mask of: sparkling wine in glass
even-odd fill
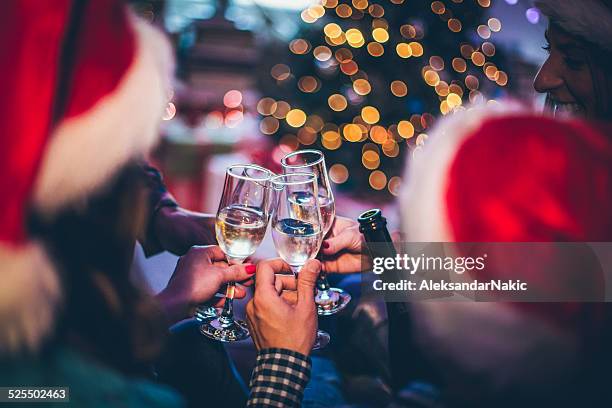
[[[317,192],[312,194],[306,192],[296,193],[289,197],[289,201],[296,206],[296,211],[300,211],[299,203],[308,201],[317,196],[323,227],[323,238],[327,235],[332,227],[335,216],[335,202],[328,175],[324,156],[321,151],[310,149],[293,152],[285,156],[281,161],[284,174],[288,174],[304,172],[314,174],[317,180]],[[317,304],[318,314],[323,315],[332,315],[344,309],[351,300],[351,295],[339,288],[331,287],[324,272],[322,272],[317,283],[317,292],[315,300]]]
[[[319,205],[316,195],[317,187],[316,176],[311,173],[295,173],[276,176],[271,179],[272,193],[272,214],[271,221],[273,241],[280,257],[290,266],[296,278],[301,268],[308,260],[316,257],[323,239],[323,227]],[[318,329],[316,341],[312,349],[319,349],[325,347],[329,342],[330,338],[328,334]],[[294,199],[300,197],[299,201]]]
[[[270,180],[273,174],[268,170],[259,166],[248,164],[230,166],[226,172],[225,183],[217,214],[215,228],[218,244],[225,254],[229,264],[240,264],[255,252],[264,237],[269,219],[270,197]],[[203,314],[198,317],[202,322],[200,328],[201,333],[210,338],[224,342],[239,341],[250,336],[246,322],[234,318],[233,305],[235,282],[231,282],[227,286],[225,303],[222,312],[218,315],[207,316]]]

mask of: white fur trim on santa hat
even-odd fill
[[[84,198],[103,185],[127,162],[133,158],[147,153],[158,140],[158,127],[167,104],[173,66],[170,46],[162,34],[147,23],[131,15],[136,39],[137,49],[135,59],[116,90],[102,99],[87,112],[61,122],[53,134],[46,150],[36,182],[33,197],[36,208],[44,214],[52,213],[63,206]]]
[[[417,151],[406,167],[404,178],[406,182],[400,193],[399,199],[401,216],[402,232],[410,242],[452,242],[453,238],[448,219],[445,198],[445,194],[448,183],[448,172],[458,150],[462,143],[488,119],[525,111],[519,104],[506,102],[502,104],[495,103],[470,107],[463,111],[458,111],[441,119],[433,129],[422,150]]]
[[[525,391],[541,391],[548,386],[552,387],[561,382],[560,376],[568,372],[568,367],[572,367],[576,348],[575,339],[553,326],[502,303],[477,303],[469,301],[430,301],[413,303],[415,340],[432,363],[445,368],[444,372],[454,384],[465,384],[466,388],[472,387],[475,392],[497,393],[511,389]],[[407,166],[404,177],[406,181],[399,198],[402,228],[407,240],[413,242],[453,242],[454,238],[449,221],[445,197],[449,181],[449,172],[459,149],[486,120],[526,112],[525,108],[513,103],[504,102],[503,104],[491,104],[472,107],[444,117],[436,124],[422,150],[418,152]]]
[[[569,33],[577,36],[589,41],[602,47],[609,51],[612,51],[612,11],[608,8],[599,0],[539,0],[534,3],[548,18],[554,21],[562,28]]]
[[[2,264],[2,274],[0,288],[0,348],[0,354],[35,350],[54,325],[54,313],[61,300],[61,292],[58,277],[52,266],[41,244],[35,243],[30,243],[23,247],[10,247],[4,244],[0,244],[0,264]]]

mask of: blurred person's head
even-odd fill
[[[612,80],[609,75],[612,70],[612,2],[608,0],[591,0],[581,1],[559,0],[540,0],[535,3],[550,22],[546,34],[548,57],[535,78],[534,85],[536,91],[547,94],[547,106],[556,114],[568,113],[581,115],[593,119],[607,120],[612,119]]]
[[[459,302],[416,302],[412,305],[416,340],[423,348],[422,352],[461,398],[488,406],[482,401],[538,395],[542,399],[562,398],[568,393],[577,392],[579,382],[592,380],[590,368],[598,361],[607,361],[609,311],[601,301],[605,292],[603,268],[591,247],[580,242],[611,242],[612,236],[612,129],[606,126],[546,117],[510,107],[503,102],[499,107],[473,108],[446,117],[438,122],[424,147],[407,166],[400,198],[403,232],[408,242],[464,242],[453,248],[462,256],[487,256],[484,268],[465,277],[468,282],[511,281],[520,280],[528,285],[528,297],[519,291],[510,292],[514,297],[481,298],[491,293],[475,293],[475,301],[458,295]],[[585,303],[571,302],[576,298],[585,299]],[[574,244],[545,244],[549,242],[578,243]]]
[[[138,178],[125,168],[132,160],[141,158],[157,142],[159,122],[166,106],[172,63],[170,48],[161,34],[128,12],[121,0],[94,0],[79,2],[44,2],[25,0],[12,3],[3,9],[4,23],[0,29],[0,43],[6,63],[0,65],[1,110],[0,127],[0,269],[0,355],[37,351],[55,329],[57,312],[63,313],[62,326],[72,326],[64,331],[95,348],[95,341],[108,345],[115,341],[119,346],[131,340],[125,334],[126,322],[135,316],[139,299],[129,285],[126,262],[133,248],[121,245],[133,239],[144,210]]]

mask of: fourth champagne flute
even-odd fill
[[[273,241],[280,256],[290,267],[296,278],[302,266],[309,260],[316,257],[323,239],[323,227],[318,200],[315,198],[317,189],[316,176],[311,173],[295,173],[276,176],[271,179],[272,195],[272,213],[271,224]],[[318,349],[326,346],[330,338],[328,334],[319,330],[313,349]],[[295,197],[301,197],[297,201]]]
[[[315,195],[318,199],[320,208],[323,226],[323,238],[326,236],[332,227],[335,216],[335,202],[326,167],[324,156],[322,152],[314,149],[307,149],[293,152],[285,156],[281,161],[283,173],[288,174],[300,172],[312,173],[316,176],[317,182],[317,190]],[[318,314],[323,315],[332,315],[344,309],[351,299],[351,295],[339,288],[331,287],[324,272],[322,272],[317,283],[317,292],[315,300],[317,304]],[[310,199],[305,193],[294,193],[289,199],[292,203],[296,204],[302,201],[306,201]]]

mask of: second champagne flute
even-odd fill
[[[317,179],[317,190],[315,195],[318,199],[322,218],[323,234],[324,238],[332,228],[335,216],[335,202],[328,175],[324,156],[321,151],[312,149],[306,149],[293,152],[285,156],[281,161],[283,172],[287,174],[302,172],[313,173]],[[331,287],[327,279],[325,272],[322,272],[317,283],[317,288],[316,301],[319,315],[331,315],[339,312],[345,308],[351,299],[350,294],[339,288]],[[298,193],[289,198],[294,202],[298,203],[309,198],[302,193]]]
[[[229,264],[240,264],[255,252],[264,237],[269,219],[268,209],[270,196],[269,192],[271,173],[268,169],[255,165],[248,164],[230,166],[226,172],[225,182],[216,221],[216,237],[220,247],[226,255]],[[201,333],[210,338],[224,342],[231,342],[245,339],[250,335],[247,325],[244,321],[234,319],[233,304],[235,282],[230,282],[227,287],[225,304],[219,316],[202,316]]]
[[[323,226],[319,204],[316,198],[317,184],[315,175],[311,173],[296,173],[276,176],[271,179],[272,193],[272,235],[275,246],[281,258],[288,263],[296,277],[303,265],[310,259],[314,259],[319,250],[323,237]],[[312,349],[319,349],[325,347],[330,339],[329,334],[318,329],[316,341]],[[296,202],[295,197],[302,197]]]

